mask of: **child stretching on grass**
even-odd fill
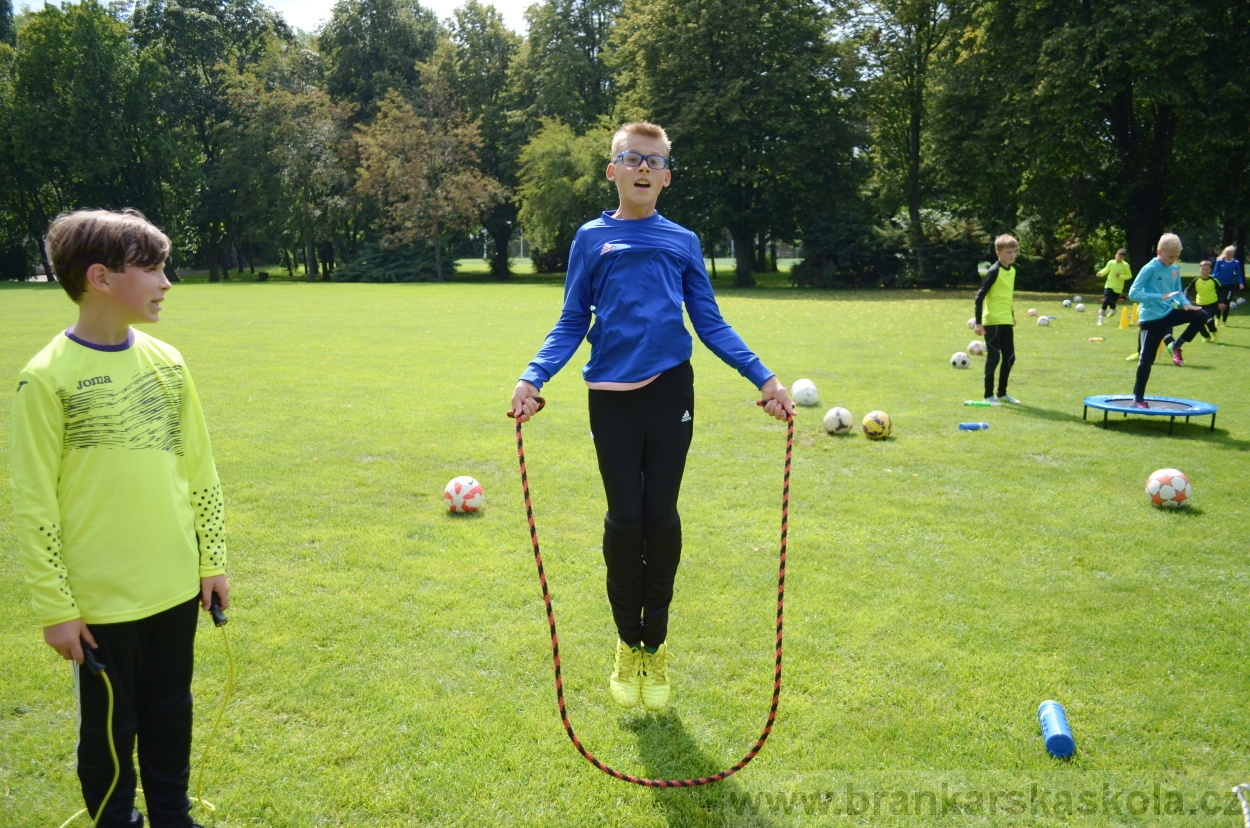
[[[1013,308],[1015,271],[1013,265],[1018,253],[1019,245],[1014,237],[1004,234],[995,239],[997,261],[990,267],[975,297],[975,332],[986,338],[987,358],[984,376],[985,402],[995,405],[1005,402],[1017,405],[1020,401],[1007,393],[1008,377],[1015,361],[1014,328],[1016,321]],[[1001,361],[1001,368],[999,375],[997,395],[995,397],[994,374]]]
[[[187,367],[177,349],[132,328],[132,324],[157,322],[169,284],[163,271],[170,240],[137,211],[81,211],[57,217],[48,230],[47,244],[56,276],[78,308],[78,320],[34,357],[19,375],[12,416],[12,475],[14,516],[28,584],[46,642],[63,658],[74,662],[79,711],[78,773],[87,810],[102,828],[142,828],[145,818],[134,808],[136,783],[132,756],[137,736],[140,773],[152,828],[194,828],[187,791],[192,730],[191,685],[198,602],[207,610],[215,592],[224,610],[229,604],[220,488],[201,407]],[[117,784],[110,796],[115,768],[108,741],[108,695],[104,679],[81,669],[84,642],[106,666],[114,696],[113,735],[120,766]]]
[[[607,500],[603,545],[608,596],[619,638],[610,683],[611,696],[622,707],[631,708],[641,699],[648,710],[662,710],[669,696],[668,612],[683,544],[677,504],[683,471],[693,432],[694,407],[692,340],[683,323],[683,302],[701,342],[760,389],[766,413],[783,420],[794,412],[787,391],[721,316],[705,267],[697,235],[656,213],[656,200],[671,181],[670,143],[663,129],[650,123],[629,123],[615,133],[605,177],[616,184],[620,206],[581,226],[571,246],[562,315],[514,389],[510,407],[525,421],[538,411],[538,390],[567,363],[585,337],[591,343],[591,356],[582,373],[588,387],[590,427]]]
[[[1121,248],[1117,252],[1114,258],[1095,274],[1100,277],[1105,276],[1104,295],[1098,318],[1097,324],[1102,325],[1105,317],[1109,316],[1115,312],[1117,299],[1122,299],[1125,282],[1132,277],[1131,268],[1126,259],[1128,250]]]
[[[1140,270],[1130,289],[1129,300],[1140,304],[1139,358],[1134,389],[1134,408],[1150,408],[1144,397],[1156,352],[1160,344],[1176,325],[1188,324],[1187,328],[1171,349],[1173,362],[1179,367],[1183,367],[1182,346],[1195,338],[1207,321],[1207,314],[1200,308],[1187,302],[1183,294],[1178,260],[1182,249],[1181,239],[1173,233],[1161,235],[1157,247],[1157,256]]]

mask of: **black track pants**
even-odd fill
[[[693,433],[694,404],[692,367],[686,362],[666,371],[645,387],[629,391],[589,390],[590,423],[607,501],[603,549],[607,573],[607,592],[620,639],[632,644],[640,641],[655,648],[667,638],[668,611],[681,552],[681,528],[677,505],[684,466]]]
[[[1172,330],[1174,326],[1185,324],[1189,325],[1177,341],[1182,346],[1195,338],[1206,324],[1208,320],[1207,312],[1200,310],[1173,309],[1168,315],[1162,318],[1140,323],[1139,340],[1139,358],[1133,395],[1138,399],[1143,398],[1159,345]]]
[[[1235,289],[1233,285],[1227,285],[1219,284],[1217,287],[1217,303],[1225,306],[1220,318],[1222,322],[1227,323],[1228,315],[1233,299],[1233,294]]]
[[[1015,361],[1014,338],[1014,327],[1010,325],[987,325],[985,329],[985,340],[987,348],[987,358],[984,379],[985,396],[989,397],[995,395],[994,382],[995,370],[1001,362],[1002,367],[999,373],[997,397],[1006,395],[1009,376]]]
[[[188,788],[192,725],[191,683],[194,655],[193,651],[199,597],[136,622],[88,625],[99,647],[94,652],[105,665],[114,692],[113,737],[121,768],[117,786],[99,823],[100,828],[130,828],[134,809],[136,776],[132,758],[137,738],[139,769],[151,828],[191,828]],[[95,816],[113,778],[114,766],[107,742],[107,691],[103,680],[84,666],[76,666],[79,701],[78,771],[86,807]]]

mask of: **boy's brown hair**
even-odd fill
[[[622,125],[614,134],[611,149],[611,160],[615,161],[616,157],[624,149],[628,136],[634,134],[661,141],[664,145],[666,154],[671,152],[671,142],[663,128],[650,122],[633,122]]]
[[[164,233],[152,224],[137,210],[126,208],[118,212],[103,210],[80,210],[59,215],[51,224],[45,238],[54,273],[69,296],[75,303],[79,302],[86,289],[86,272],[92,264],[100,264],[117,273],[132,265],[146,267],[165,264],[170,250],[170,241]]]
[[[1003,234],[996,238],[994,243],[996,251],[999,251],[1010,248],[1019,248],[1019,242],[1012,236],[1008,234]]]

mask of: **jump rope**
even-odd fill
[[[221,630],[229,671],[228,680],[221,704],[202,753],[196,787],[196,795],[190,799],[211,811],[216,807],[202,797],[203,775],[211,748],[234,687],[236,671],[229,638],[224,627],[229,622],[221,607],[218,595],[213,592],[210,609],[214,625]],[[83,639],[80,643],[84,656],[84,664],[96,675],[103,679],[108,699],[106,722],[108,744],[114,767],[114,775],[110,786],[92,820],[93,826],[98,826],[103,812],[113,794],[120,777],[120,763],[113,736],[114,695],[106,664],[101,661],[87,642]],[[87,808],[82,808],[59,826],[65,828],[85,812],[91,818]]]
[[[759,753],[771,732],[778,707],[782,675],[784,590],[786,569],[789,487],[794,429],[793,415],[786,414],[787,429],[783,485],[777,597],[774,682],[771,704],[764,729],[750,751],[734,765],[709,776],[674,780],[644,778],[624,773],[602,762],[582,745],[569,720],[563,688],[559,644],[552,604],[538,541],[527,474],[522,432],[522,412],[509,411],[508,416],[515,419],[516,441],[522,487],[530,537],[550,631],[557,701],[564,729],[574,746],[585,759],[601,771],[617,779],[637,785],[655,788],[685,788],[702,786],[721,781],[741,770]],[[545,405],[543,397],[535,397],[541,411]]]

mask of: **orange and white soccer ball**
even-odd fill
[[[484,498],[482,486],[473,478],[469,476],[457,476],[450,481],[445,488],[444,498],[449,510],[454,513],[471,513],[479,511],[483,504]]]
[[[1192,488],[1188,477],[1177,469],[1167,468],[1158,470],[1151,474],[1145,485],[1145,492],[1155,506],[1166,508],[1179,508],[1188,503],[1192,496]]]
[[[985,343],[980,340],[972,340],[965,351],[970,355],[981,356],[986,354],[987,350]]]
[[[892,429],[892,423],[889,415],[882,411],[875,410],[868,413],[862,420],[862,428],[864,433],[869,439],[880,440],[889,436]]]

